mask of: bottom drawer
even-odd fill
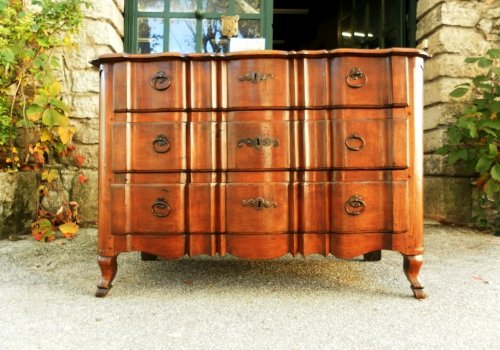
[[[288,193],[289,183],[237,183],[235,184],[226,184],[226,203],[225,207],[226,229],[226,233],[247,234],[269,234],[284,233],[290,231],[288,209],[289,197]]]
[[[111,229],[113,234],[133,234],[176,233],[181,233],[185,232],[185,222],[184,207],[185,203],[184,192],[185,184],[139,185],[111,185]]]

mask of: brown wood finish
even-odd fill
[[[104,55],[93,63],[101,69],[99,177],[99,265],[103,274],[96,295],[106,296],[117,270],[116,257],[121,252],[140,251],[142,259],[175,259],[185,256],[227,254],[250,259],[271,259],[287,254],[317,254],[351,258],[362,255],[367,262],[381,260],[380,250],[394,250],[403,253],[403,268],[417,299],[425,296],[419,277],[423,251],[422,190],[422,72],[425,53],[411,49],[363,50],[343,50],[290,52],[270,51],[233,53],[224,55],[180,54],[129,55],[125,54]]]

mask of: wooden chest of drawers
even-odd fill
[[[158,256],[169,259],[202,254],[228,254],[251,259],[273,258],[288,254],[319,254],[347,258],[363,255],[366,260],[378,260],[382,249],[400,251],[403,255],[403,267],[417,299],[425,296],[418,276],[423,254],[422,191],[422,83],[424,53],[412,49],[344,50],[291,52],[268,51],[234,53],[225,55],[181,54],[136,55],[120,54],[104,55],[92,63],[101,68],[99,179],[99,263],[102,273],[96,296],[106,296],[117,269],[116,257],[120,252],[140,251],[146,260]]]

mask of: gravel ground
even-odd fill
[[[100,274],[96,261],[97,231],[85,229],[72,241],[58,240],[49,244],[42,244],[29,238],[19,241],[0,241],[0,349],[280,349],[500,349],[500,238],[464,228],[426,224],[426,253],[421,275],[429,297],[421,302],[414,299],[402,270],[402,258],[397,252],[384,252],[381,262],[348,261],[314,256],[305,258],[288,256],[270,261],[246,261],[230,257],[220,258],[201,257],[174,261],[142,262],[138,253],[124,253],[118,257],[119,268],[113,288],[105,299],[94,298],[95,286]]]

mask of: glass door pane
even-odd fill
[[[229,0],[203,0],[202,3],[202,10],[203,12],[216,13],[227,13],[229,10]]]
[[[194,12],[196,9],[196,0],[171,0],[170,3],[170,12]]]
[[[260,13],[260,0],[235,0],[235,11],[239,13],[254,13],[256,14]]]
[[[163,0],[138,0],[138,10],[142,12],[163,12],[164,10],[164,5],[165,1]]]
[[[180,52],[184,53],[195,52],[196,44],[196,19],[174,18],[170,19],[169,38],[169,51],[174,52]]]
[[[137,50],[138,53],[158,53],[164,51],[163,42],[164,34],[164,22],[163,18],[154,18],[145,17],[141,18],[138,18],[138,32],[137,41],[138,45]]]

